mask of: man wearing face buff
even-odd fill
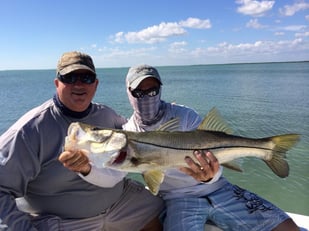
[[[166,171],[164,180],[160,188],[160,193],[166,203],[166,208],[164,222],[164,231],[203,231],[206,221],[210,221],[214,223],[223,230],[242,231],[262,230],[267,231],[271,230],[282,231],[286,231],[299,230],[293,221],[284,212],[267,201],[248,191],[230,183],[222,176],[222,168],[212,153],[205,151],[196,151],[195,156],[199,163],[195,163],[192,158],[185,158],[190,168],[186,167]],[[150,131],[158,129],[161,125],[174,118],[180,118],[180,130],[185,131],[195,130],[199,125],[201,121],[201,117],[193,110],[185,106],[166,102],[161,99],[162,83],[161,78],[156,68],[148,65],[140,65],[129,69],[126,79],[127,94],[134,111],[132,116],[123,127],[124,130],[135,131]],[[254,200],[257,203],[253,209],[246,205]]]

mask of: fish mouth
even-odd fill
[[[116,159],[115,157],[111,163],[111,165],[119,165],[123,163],[126,159],[127,155],[127,152],[125,151],[120,151],[117,156]]]

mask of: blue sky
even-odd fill
[[[256,62],[298,61],[309,60],[309,0],[278,0],[274,1],[234,0],[158,0],[154,1],[140,0],[89,0],[85,1],[77,0],[2,0],[0,4],[0,70],[19,69],[54,69],[61,54],[66,51],[77,50],[90,54],[94,60],[96,67],[126,67],[142,63],[146,63],[154,66]]]

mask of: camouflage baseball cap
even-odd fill
[[[74,51],[70,52],[67,52],[63,54],[58,62],[57,69],[57,74],[64,75],[65,75],[76,70],[88,70],[94,74],[96,74],[94,65],[92,59],[89,55],[80,52]]]

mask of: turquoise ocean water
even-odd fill
[[[287,211],[301,214],[309,215],[309,103],[309,62],[285,63],[236,64],[220,65],[205,65],[158,67],[163,81],[163,91],[162,98],[167,101],[171,101],[193,107],[203,117],[212,107],[216,106],[236,134],[251,137],[259,137],[270,136],[285,133],[301,133],[301,140],[294,149],[288,152],[287,157],[290,167],[290,174],[288,178],[282,179],[273,174],[271,170],[260,159],[246,158],[241,161],[244,172],[240,173],[225,169],[224,174],[230,181],[257,193]],[[16,70],[12,71],[0,71],[0,135],[25,112],[49,99],[55,92],[54,84],[55,70]],[[125,89],[125,76],[128,68],[103,68],[97,70],[100,82],[95,101],[111,106],[119,113],[127,117],[131,115],[132,111],[128,102]]]

